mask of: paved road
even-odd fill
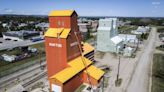
[[[153,27],[148,39],[148,40],[143,53],[141,57],[138,62],[137,66],[132,77],[131,82],[130,82],[126,92],[149,92],[149,89],[150,77],[152,57],[154,49],[156,37],[156,28]]]
[[[7,41],[2,38],[0,38],[0,41],[3,43],[0,43],[0,50],[8,49],[17,47],[22,46],[27,46],[40,43],[44,42],[44,40],[35,42],[29,41],[31,40],[19,41],[11,41],[13,40]]]

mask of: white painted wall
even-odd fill
[[[61,92],[61,86],[59,86],[54,84],[50,85],[52,86],[52,92]]]

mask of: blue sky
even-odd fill
[[[49,12],[53,10],[64,9],[72,9],[76,10],[79,16],[125,16],[144,17],[164,17],[164,0],[0,0],[0,14],[23,14],[32,15],[30,14],[37,15],[48,15]]]

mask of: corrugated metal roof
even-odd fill
[[[83,51],[84,49],[83,55],[84,55],[94,50],[94,46],[93,48],[90,44],[86,43],[83,43]]]
[[[54,79],[52,78],[54,78],[61,82],[62,83],[64,83],[71,78],[77,74],[84,69],[85,69],[85,67],[82,60],[81,56],[73,60],[68,63],[69,67],[66,68],[50,78]],[[84,57],[83,58],[85,59],[85,63],[88,67],[92,62],[91,61]]]
[[[96,30],[101,30],[109,32],[111,29],[111,27],[98,27],[98,29]],[[98,31],[98,32],[99,32],[100,31]]]
[[[58,37],[58,34],[60,38],[67,38],[68,35],[71,30],[70,29],[60,28],[49,28],[45,34],[44,36],[49,37]]]
[[[48,16],[71,16],[73,14],[74,10],[55,10],[51,12],[50,12]]]
[[[69,29],[63,29],[65,30],[61,33],[60,37],[63,38],[67,38],[68,35],[71,30]]]
[[[122,42],[122,39],[118,36],[116,36],[112,38],[111,39],[114,44],[118,44],[118,43]]]
[[[87,68],[87,71],[89,74],[91,76],[97,80],[98,80],[103,76],[105,72],[102,70],[92,65],[91,66]],[[85,72],[86,72],[86,71],[85,70]]]

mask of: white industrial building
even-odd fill
[[[86,28],[90,25],[87,23],[78,23],[79,29],[80,33],[81,32],[84,39],[87,38],[88,28]]]
[[[4,32],[2,33],[3,37],[3,39],[9,39],[13,40],[22,41],[26,39],[31,39],[29,38],[40,36],[40,32],[34,31],[20,30],[22,31],[12,31]]]
[[[48,29],[49,25],[49,23],[41,22],[43,23],[39,23],[35,25],[36,28],[40,27],[41,28],[43,29],[41,30]]]
[[[100,19],[99,22],[99,26],[97,30],[98,31],[97,34],[97,49],[98,51],[107,52],[114,52],[118,53],[123,47],[123,43],[122,39],[118,36],[117,29],[118,31],[117,24],[117,18],[109,18],[105,19]]]
[[[136,35],[126,34],[121,34],[117,35],[124,41],[124,44],[130,43],[134,43],[134,44],[138,43],[138,39]]]
[[[132,57],[133,52],[134,54],[135,49],[131,47],[126,47],[124,50],[124,51],[123,55],[126,56],[130,57],[131,55]]]
[[[150,28],[146,26],[147,27],[141,26],[140,26],[136,29],[138,30],[132,30],[131,33],[134,34],[139,35],[137,34],[147,33],[150,29]]]
[[[16,56],[14,55],[10,55],[4,54],[0,56],[2,56],[4,58],[2,59],[8,62],[11,62],[15,60]]]
[[[2,23],[3,28],[4,27],[7,27],[9,25],[6,23]]]

